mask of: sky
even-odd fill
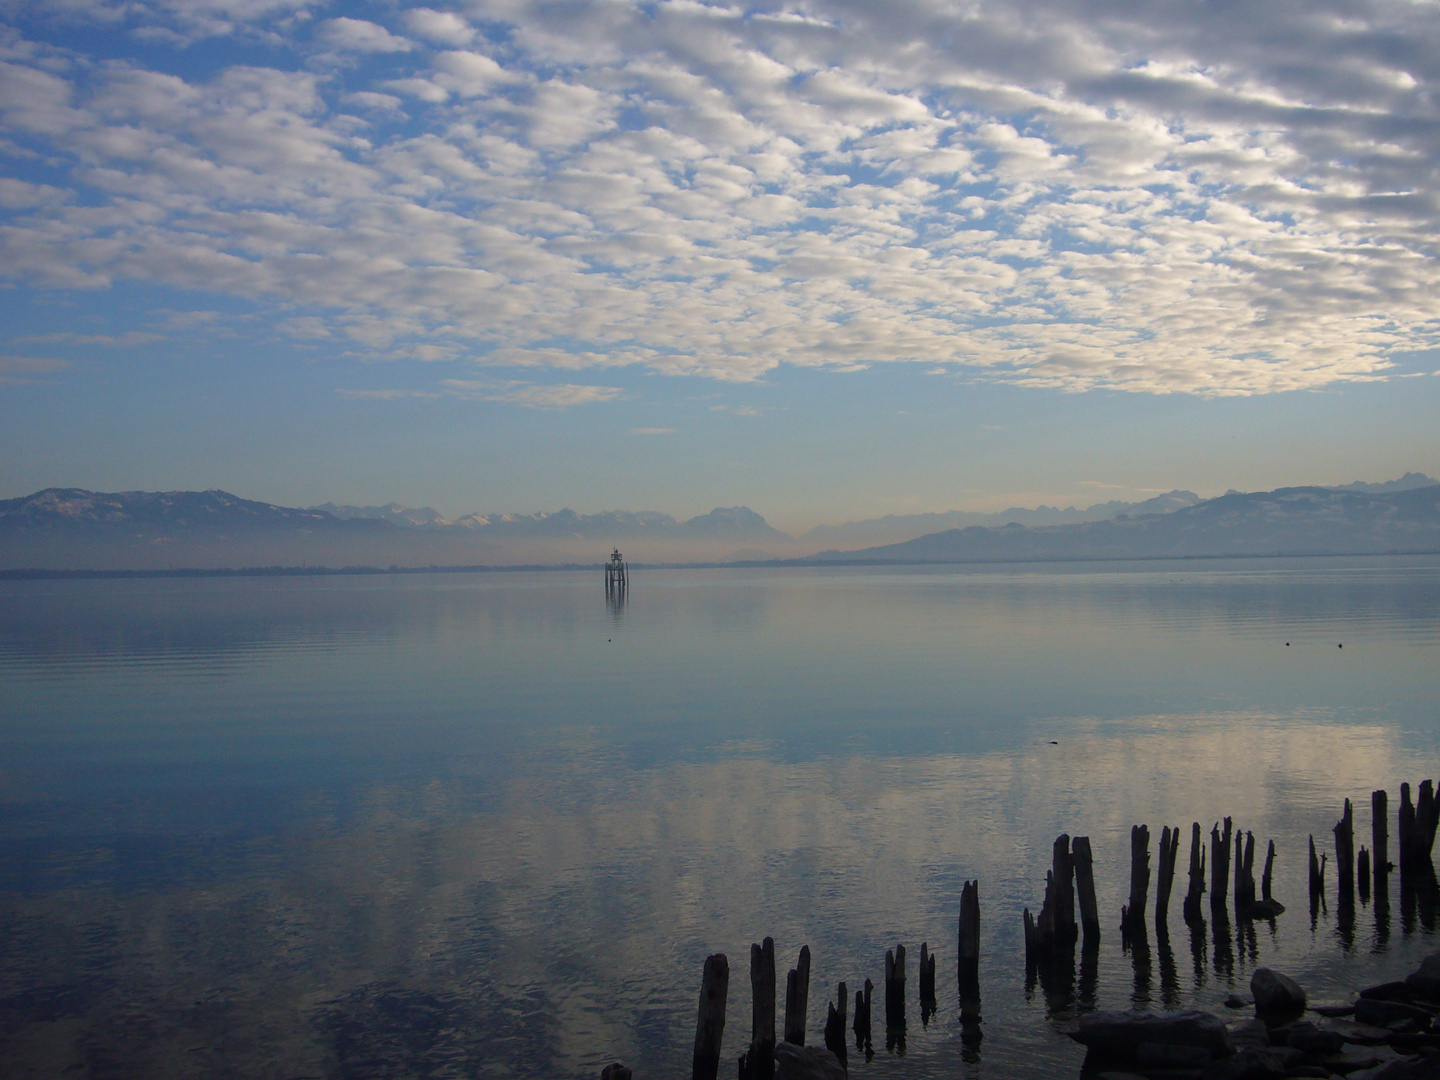
[[[448,513],[655,508],[683,516],[743,503],[785,530],[893,513],[1139,499],[1176,487],[1209,494],[1440,471],[1440,8],[1429,2],[1016,0],[762,3],[483,0],[425,7],[375,0],[0,0],[0,499],[59,485],[105,490],[214,488],[289,505],[402,502]]]

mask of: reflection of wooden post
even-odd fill
[[[717,1080],[728,990],[728,960],[724,954],[712,954],[704,963],[693,1056],[692,1080]]]
[[[1188,875],[1188,889],[1183,909],[1186,922],[1192,924],[1201,920],[1200,905],[1202,896],[1205,890],[1205,861],[1202,831],[1199,822],[1193,822],[1192,827],[1192,839]]]
[[[1083,934],[1087,943],[1098,944],[1100,928],[1093,874],[1093,861],[1089,837],[1078,836],[1073,838],[1071,859],[1074,869],[1076,892]]]
[[[787,974],[786,1004],[783,1040],[801,1047],[805,1044],[806,1021],[808,1009],[808,990],[810,970],[810,951],[807,945],[801,947],[797,967]]]
[[[1178,827],[1174,828],[1165,825],[1162,829],[1158,858],[1155,921],[1157,929],[1168,926],[1168,908],[1178,855],[1179,839]]]

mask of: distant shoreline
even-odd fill
[[[631,563],[632,569],[649,570],[784,568],[950,566],[957,565],[986,566],[1091,563],[1181,562],[1211,562],[1223,560],[1366,558],[1440,555],[1440,548],[1410,550],[1327,552],[1228,553],[1207,555],[1089,556],[999,559],[820,559],[816,558],[665,563]],[[497,565],[483,564],[413,567],[348,566],[344,567],[280,566],[225,568],[113,569],[60,569],[26,568],[0,570],[0,581],[53,580],[274,577],[389,576],[467,573],[503,573],[600,570],[604,562],[586,563]]]

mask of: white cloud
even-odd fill
[[[436,44],[459,48],[469,45],[476,36],[476,31],[463,18],[452,12],[442,12],[427,8],[417,8],[405,12],[403,17],[406,29],[413,35]]]
[[[393,34],[380,25],[367,21],[344,17],[325,20],[317,25],[315,33],[317,40],[334,49],[365,53],[380,53],[410,51],[415,46],[409,40]]]
[[[339,14],[308,29],[309,5],[268,2],[96,3],[65,17],[177,33],[258,33],[304,60],[310,39],[342,51],[391,54],[353,63],[342,79],[285,66],[227,68],[203,80],[147,69],[141,58],[101,63],[13,37],[0,52],[1,276],[61,288],[102,288],[119,281],[159,282],[285,305],[284,333],[329,334],[375,356],[420,360],[475,355],[488,365],[574,371],[635,364],[660,374],[753,382],[781,364],[851,370],[889,361],[1031,386],[1246,395],[1390,376],[1391,356],[1439,345],[1436,161],[1440,159],[1440,13],[1394,0],[1374,0],[1361,23],[1343,28],[1288,4],[1236,14],[1171,7],[1118,14],[1093,0],[1025,0],[955,13],[937,0],[739,11],[691,4],[576,3],[558,11],[500,4],[463,16],[423,7],[399,13],[396,24],[437,53],[374,23]],[[501,382],[433,393],[541,397],[557,388]]]

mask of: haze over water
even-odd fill
[[[1330,905],[1312,924],[1305,892],[1305,835],[1329,852],[1344,797],[1355,799],[1357,843],[1370,844],[1369,791],[1440,774],[1440,560],[1421,557],[970,568],[636,571],[627,604],[607,605],[597,572],[0,583],[0,1044],[14,1076],[591,1076],[617,1058],[645,1077],[687,1075],[701,965],[707,952],[728,953],[732,980],[723,1055],[732,1063],[749,1037],[748,944],[773,934],[781,980],[802,943],[812,947],[809,1036],[817,1044],[836,981],[880,980],[885,949],[928,941],[939,952],[939,1014],[922,1026],[912,958],[906,1054],[850,1055],[852,1076],[1039,1076],[1076,1073],[1081,1052],[1054,1028],[1081,1007],[1198,1005],[1212,1010],[1261,963],[1294,974],[1318,1000],[1404,972],[1436,946],[1434,921],[1405,911],[1392,881],[1389,919],[1362,905],[1348,934]],[[1150,934],[1148,959],[1122,950],[1118,928],[1131,824],[1182,827],[1180,894],[1191,825],[1225,817],[1279,848],[1275,894],[1289,909],[1271,926],[1192,938],[1173,899],[1168,943]],[[1092,837],[1104,938],[1092,986],[1052,995],[1026,986],[1020,909],[1039,909],[1052,840],[1060,831]],[[954,995],[955,924],[962,881],[980,879],[984,1040],[963,1046]]]

